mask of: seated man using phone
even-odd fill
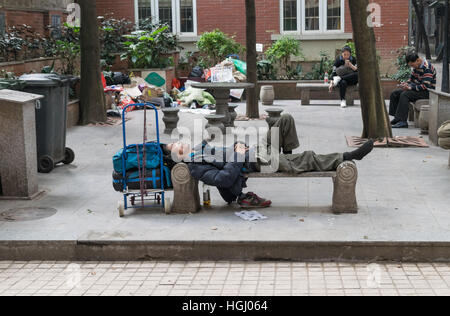
[[[434,90],[436,87],[436,71],[433,65],[426,60],[421,58],[414,52],[411,52],[406,55],[406,61],[411,68],[413,68],[411,76],[409,80],[399,85],[399,89],[391,93],[389,114],[394,117],[391,123],[393,128],[408,128],[408,122],[409,106],[410,102],[415,102],[422,99],[429,99],[429,89]]]
[[[180,142],[172,143],[165,146],[164,151],[175,161],[182,161],[188,164],[192,177],[208,185],[217,187],[223,199],[230,204],[236,201],[243,208],[262,208],[271,206],[272,202],[262,198],[253,193],[243,193],[243,189],[247,187],[245,173],[262,172],[270,165],[273,157],[270,153],[271,148],[278,149],[276,153],[284,152],[278,156],[277,170],[270,170],[274,172],[281,172],[298,174],[306,172],[319,171],[336,171],[338,166],[344,161],[361,160],[373,150],[374,144],[372,140],[369,141],[360,148],[352,152],[323,155],[318,155],[311,151],[304,152],[300,154],[292,154],[292,151],[300,146],[294,119],[291,115],[285,114],[274,125],[258,148],[249,148],[246,144],[239,142],[231,148],[213,148],[205,141],[200,145],[193,148],[188,144]],[[274,127],[279,129],[278,138],[274,137],[278,144],[271,144]]]

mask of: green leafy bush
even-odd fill
[[[197,46],[200,54],[199,63],[203,68],[209,68],[214,66],[224,60],[230,55],[236,54],[239,55],[244,51],[244,47],[240,44],[235,41],[235,36],[229,36],[218,29],[216,29],[211,32],[204,32],[197,43]]]
[[[397,55],[397,59],[395,60],[394,64],[397,68],[397,73],[396,73],[390,77],[391,79],[396,80],[401,82],[406,81],[410,78],[411,74],[411,69],[408,65],[406,61],[406,54],[409,52],[414,50],[414,48],[412,47],[406,46],[401,48],[400,48],[396,51]]]
[[[309,80],[323,80],[325,76],[325,73],[329,73],[330,78],[332,73],[335,60],[328,55],[329,54],[321,50],[320,55],[321,61],[313,66],[312,71],[306,74],[304,78],[304,79]]]
[[[122,59],[128,59],[130,62],[133,68],[149,69],[152,68],[164,68],[173,65],[173,58],[166,56],[170,53],[179,48],[178,41],[178,37],[171,32],[168,25],[156,23],[152,23],[151,19],[147,19],[141,22],[139,30],[133,32],[129,35],[123,36],[129,40],[123,43],[126,48],[126,52],[122,55]]]
[[[291,68],[290,58],[291,56],[302,57],[304,56],[301,49],[299,41],[288,36],[284,36],[275,42],[265,53],[269,61],[270,61],[274,64],[279,64],[285,78],[290,79],[295,79],[299,76],[298,69]]]
[[[135,24],[127,19],[118,19],[114,18],[111,14],[108,14],[104,16],[99,16],[98,19],[100,30],[100,37],[101,57],[102,61],[108,69],[114,62],[116,54],[123,53],[126,49],[123,43],[124,41],[123,36],[132,32],[135,28]]]

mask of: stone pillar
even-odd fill
[[[162,108],[162,111],[164,115],[162,120],[165,124],[165,128],[164,133],[167,134],[171,134],[173,130],[177,128],[177,125],[179,121],[179,117],[178,114],[180,110],[179,108]]]
[[[357,168],[355,162],[347,161],[338,166],[336,175],[333,179],[334,184],[333,203],[332,209],[335,214],[351,213],[352,214],[358,213],[358,206],[356,196],[356,186],[357,182],[358,174]]]
[[[266,122],[268,123],[270,130],[274,124],[281,118],[281,115],[284,110],[283,109],[275,108],[273,109],[267,109],[266,112],[267,112],[269,116],[266,118]]]
[[[10,90],[0,90],[0,124],[1,128],[0,133],[0,172],[2,192],[0,198],[7,199],[32,199],[38,195],[37,172],[36,124],[35,119],[35,112],[36,104],[43,96]]]
[[[178,163],[172,170],[172,180],[174,188],[174,196],[172,212],[175,213],[194,213],[198,212],[201,208],[199,190],[198,185],[198,181],[193,178],[190,174],[188,166],[184,163]]]
[[[237,109],[238,105],[232,104],[234,105],[229,105],[230,119],[230,125],[231,127],[235,127],[235,121],[237,117],[236,107]]]
[[[206,115],[205,118],[206,118],[208,122],[206,126],[206,130],[208,130],[211,128],[217,128],[221,130],[224,135],[226,132],[226,128],[223,122],[225,118],[223,115]]]

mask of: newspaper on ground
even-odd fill
[[[246,221],[255,221],[267,219],[268,217],[265,216],[256,211],[243,211],[239,212],[236,212],[235,215]]]

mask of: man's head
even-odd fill
[[[342,56],[344,60],[349,60],[352,54],[352,50],[349,46],[345,46],[341,51]]]
[[[421,65],[423,61],[416,52],[408,52],[406,56],[406,61],[409,66],[413,68],[418,69]]]
[[[174,143],[170,143],[165,146],[165,150],[174,158],[176,158],[181,161],[185,159],[192,151],[191,146],[182,142],[176,142]]]

